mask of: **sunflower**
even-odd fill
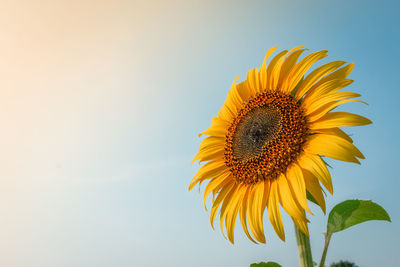
[[[348,102],[363,102],[353,98],[360,97],[358,93],[338,91],[354,81],[347,78],[354,66],[343,61],[334,61],[320,66],[305,76],[312,65],[327,56],[327,50],[312,53],[297,61],[306,48],[300,47],[278,53],[267,66],[266,60],[278,47],[274,47],[268,51],[260,68],[248,71],[246,81],[237,84],[235,79],[224,103],[217,116],[212,118],[211,126],[199,135],[208,135],[200,144],[199,151],[192,161],[205,162],[195,175],[189,187],[189,191],[197,184],[208,181],[204,191],[204,206],[208,197],[212,193],[212,205],[210,219],[212,228],[218,211],[221,229],[224,235],[224,224],[229,240],[234,244],[234,231],[236,220],[239,215],[243,230],[251,241],[265,243],[263,224],[263,212],[267,209],[269,219],[277,235],[284,241],[285,237],[281,214],[280,206],[288,213],[297,227],[308,236],[308,222],[305,211],[311,214],[307,200],[307,191],[325,214],[325,202],[322,186],[333,195],[333,188],[330,174],[322,157],[356,163],[365,157],[354,144],[352,139],[338,127],[367,125],[372,122],[368,119],[356,114],[345,112],[331,112],[338,106]]]

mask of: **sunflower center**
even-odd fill
[[[240,160],[245,160],[260,154],[265,143],[275,138],[280,129],[280,125],[281,115],[280,111],[270,106],[266,105],[254,109],[241,119],[238,124],[233,138],[233,144],[232,148],[234,157]]]
[[[228,131],[225,147],[225,162],[238,182],[248,184],[254,184],[261,180],[272,180],[277,178],[280,174],[285,172],[288,166],[296,160],[302,151],[309,131],[306,119],[300,106],[291,96],[278,91],[268,91],[258,94],[253,98],[239,111],[238,115],[234,120]]]

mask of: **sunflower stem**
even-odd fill
[[[300,267],[313,267],[313,263],[311,251],[310,241],[308,236],[306,236],[295,224],[295,231],[297,243]]]
[[[325,233],[325,240],[324,247],[322,255],[320,262],[319,267],[324,267],[324,265],[327,253],[328,248],[330,241],[332,235],[328,233]]]

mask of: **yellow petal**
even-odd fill
[[[192,161],[192,165],[196,160],[199,160],[199,164],[200,162],[209,160],[223,156],[225,151],[224,146],[211,146],[213,147],[208,147],[199,151],[195,156]]]
[[[293,194],[302,208],[308,212],[313,215],[308,206],[307,201],[306,187],[305,183],[301,169],[296,163],[292,163],[287,172],[287,178],[289,185],[290,188]]]
[[[281,88],[283,83],[287,78],[288,74],[291,72],[297,61],[300,56],[306,49],[300,49],[304,47],[301,46],[299,47],[297,47],[288,52],[288,55],[283,63],[281,68],[281,72],[279,76],[279,79],[277,87],[280,89]]]
[[[310,92],[314,91],[314,90],[323,84],[331,80],[335,80],[346,79],[349,74],[350,74],[354,67],[354,63],[351,63],[341,68],[326,76],[321,79],[310,88],[309,91]]]
[[[256,68],[248,71],[247,76],[248,87],[251,93],[251,96],[255,96],[256,94],[260,89],[260,85],[258,73],[258,71]]]
[[[222,161],[212,161],[208,162],[201,167],[197,172],[193,178],[189,187],[189,191],[190,190],[199,182],[216,177],[217,176],[223,172],[227,171],[227,169],[225,165],[225,162],[221,160]]]
[[[266,180],[262,183],[264,183],[264,191],[262,203],[262,216],[264,213],[265,209],[267,205],[268,200],[270,191],[270,181],[268,180]]]
[[[292,191],[289,186],[287,176],[286,178],[284,174],[281,174],[277,180],[277,185],[279,200],[283,208],[290,216],[295,218],[298,219],[305,219],[304,211],[303,210],[295,197],[294,193]]]
[[[314,122],[310,123],[310,128],[313,129],[322,129],[338,127],[353,126],[359,126],[371,124],[372,122],[368,119],[362,116],[356,114],[345,112],[330,112],[325,115],[321,118]]]
[[[207,210],[206,203],[208,196],[211,192],[218,192],[221,188],[225,186],[232,180],[232,176],[230,172],[229,171],[221,173],[219,176],[217,176],[208,183],[205,189],[204,194],[204,205],[206,210]]]
[[[223,105],[218,114],[219,117],[229,123],[230,122],[235,118],[238,112],[241,108],[242,107],[243,99],[240,95],[236,83],[239,77],[238,75],[233,82],[229,91],[226,99]]]
[[[353,141],[351,137],[349,135],[339,128],[328,128],[326,129],[319,129],[314,131],[317,133],[321,133],[335,135],[340,137],[352,143],[353,143]]]
[[[320,157],[321,156],[310,154],[304,154],[299,158],[298,162],[301,168],[309,171],[317,177],[318,179],[331,194],[333,194],[333,187],[331,177],[329,171],[326,166],[325,164]]]
[[[307,115],[313,112],[327,104],[329,104],[335,101],[346,99],[353,98],[361,96],[361,95],[356,93],[350,92],[340,92],[338,93],[331,93],[324,95],[321,96],[317,98],[312,102],[304,103],[304,105],[306,109],[306,115]]]
[[[225,138],[218,137],[214,136],[209,136],[202,140],[201,144],[200,145],[199,150],[203,150],[208,148],[211,147],[220,146],[224,146],[225,144]]]
[[[221,108],[218,113],[218,117],[219,117],[227,122],[231,122],[234,118],[234,111],[230,109],[228,105],[224,104]]]
[[[249,200],[249,204],[247,212],[247,217],[251,231],[256,240],[262,243],[265,243],[265,237],[263,228],[262,217],[263,210],[262,206],[264,193],[264,182],[260,182],[253,186],[253,190],[250,191]]]
[[[351,73],[353,69],[355,64],[353,63],[351,63],[341,68],[321,79],[319,82],[323,83],[328,80],[337,79],[345,79]]]
[[[269,49],[266,54],[262,64],[259,71],[259,77],[261,88],[262,89],[267,89],[267,72],[266,61],[268,58],[278,47],[274,47],[270,49]]]
[[[330,80],[326,82],[315,88],[315,90],[310,90],[309,92],[304,98],[302,105],[309,106],[313,103],[318,99],[328,94],[334,93],[348,85],[352,83],[353,81],[354,80],[346,79],[336,79],[334,80]]]
[[[220,137],[222,138],[226,136],[228,128],[217,126],[213,126],[215,127],[211,127],[204,131],[199,134],[199,138],[200,137],[203,135],[208,135],[213,136]]]
[[[217,117],[213,117],[212,120],[211,126],[206,130],[199,134],[199,138],[200,137],[203,135],[207,135],[219,137],[225,137],[227,132],[227,130],[230,126],[230,123],[222,119]]]
[[[324,213],[325,215],[326,211],[326,208],[325,201],[324,197],[322,193],[322,189],[317,178],[311,172],[306,170],[307,169],[302,169],[303,175],[307,190],[313,197],[316,201]]]
[[[257,244],[257,242],[253,239],[248,230],[247,223],[247,213],[248,201],[249,191],[251,190],[250,187],[248,187],[243,198],[242,204],[239,210],[241,224],[244,231],[247,237],[253,242]]]
[[[209,152],[206,154],[200,154],[199,158],[198,156],[199,162],[199,164],[203,162],[214,160],[223,160],[225,156],[225,150],[223,149],[218,148],[218,149],[213,150]],[[198,159],[194,158],[193,162],[197,160]]]
[[[359,163],[356,157],[364,158],[361,152],[351,143],[344,139],[337,136],[332,135],[320,134],[316,134],[311,136],[304,150],[312,153],[329,157],[335,159],[350,162]]]
[[[304,46],[297,46],[299,47],[295,47],[290,50],[289,51],[287,55],[287,57],[291,55],[291,54],[300,49],[305,50],[307,49],[304,49]]]
[[[235,189],[235,181],[233,181],[229,183],[229,184],[222,188],[213,204],[210,215],[210,222],[213,229],[214,229],[214,224],[213,224],[219,207],[226,197],[231,191]]]
[[[272,182],[271,181],[271,186],[267,207],[270,221],[276,233],[281,240],[285,241],[285,236],[281,214],[279,204],[279,198],[278,187],[277,189],[278,184],[276,180]]]
[[[309,237],[309,233],[308,229],[307,222],[303,220],[300,220],[293,218],[292,219],[294,223],[305,235]]]
[[[346,63],[343,61],[335,61],[323,65],[317,68],[310,73],[303,81],[297,90],[295,98],[297,100],[301,99],[316,82],[329,73],[333,71],[341,66]]]
[[[309,122],[313,122],[319,119],[332,110],[341,105],[346,103],[353,102],[359,102],[368,105],[366,102],[360,100],[354,99],[349,99],[345,100],[335,101],[325,104],[313,111],[312,112],[312,113],[307,116]]]
[[[287,55],[287,50],[284,50],[274,57],[271,61],[267,69],[267,89],[271,90],[275,90],[277,86],[279,78],[280,71],[282,64],[282,63],[285,58],[286,53]]]
[[[247,220],[250,231],[256,240],[259,242],[259,237],[257,234],[258,230],[257,232],[256,226],[254,222],[254,218],[251,216],[253,215],[254,203],[255,191],[254,187],[251,187],[248,194],[248,200],[247,198],[248,204],[247,209],[246,220]]]
[[[226,217],[230,210],[231,206],[235,204],[234,202],[238,196],[238,191],[240,186],[235,185],[225,197],[222,204],[220,211],[220,225],[221,231],[224,237],[226,238],[224,233],[223,224],[224,221]]]
[[[241,187],[237,192],[237,194],[233,200],[226,215],[225,224],[227,230],[227,234],[228,238],[233,245],[234,242],[234,233],[235,225],[237,217],[240,207],[242,204],[242,202],[245,191],[244,187]]]
[[[250,98],[252,96],[250,91],[248,87],[248,83],[249,82],[245,81],[238,84],[236,84],[236,88],[239,95],[244,102],[247,102]]]
[[[300,81],[311,66],[317,61],[327,56],[327,50],[323,50],[318,52],[312,53],[303,59],[293,67],[292,71],[289,73],[288,78],[282,85],[282,91],[287,93],[291,92]]]
[[[230,111],[231,109],[234,113],[234,116],[237,116],[238,111],[242,108],[243,101],[237,90],[236,81],[238,80],[239,76],[237,76],[233,82],[231,86],[231,88],[228,94],[225,105],[229,105]]]

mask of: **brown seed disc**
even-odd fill
[[[267,91],[259,93],[253,98],[239,111],[238,115],[234,120],[227,133],[225,147],[225,162],[238,183],[253,184],[261,180],[272,180],[277,178],[280,174],[285,172],[288,166],[297,159],[302,150],[309,131],[306,118],[299,104],[295,101],[293,97],[278,91]]]

